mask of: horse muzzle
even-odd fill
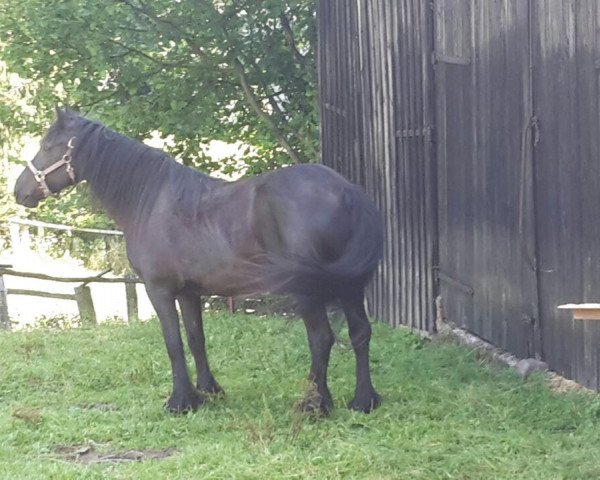
[[[14,198],[18,204],[26,207],[31,208],[37,207],[40,202],[42,198],[41,194],[39,190],[36,185],[31,182],[31,185],[28,185],[29,182],[20,177],[17,181],[14,191]]]

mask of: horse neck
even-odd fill
[[[191,176],[200,189],[203,183],[210,183],[211,178],[182,166],[161,152],[138,142],[105,129],[94,132],[92,138],[82,144],[79,162],[82,168],[82,179],[86,180],[94,196],[122,230],[126,231],[137,225],[150,214],[159,196]]]

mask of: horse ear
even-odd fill
[[[66,122],[68,116],[66,111],[56,106],[55,109],[56,117],[59,124],[64,125]]]
[[[64,127],[68,126],[69,122],[75,119],[77,115],[77,113],[71,110],[67,107],[63,108],[59,108],[58,105],[55,109],[57,120],[60,125]]]

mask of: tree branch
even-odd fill
[[[174,63],[170,62],[164,62],[140,50],[125,44],[124,43],[114,39],[109,39],[110,42],[124,49],[129,52],[147,59],[154,63],[163,67],[170,68],[190,68],[195,65],[185,62],[178,62]]]
[[[297,47],[294,34],[289,21],[288,17],[283,12],[279,17],[281,23],[286,37],[290,47],[296,59],[301,66],[304,67],[306,66],[306,60],[305,56],[301,54]]]
[[[104,96],[100,97],[95,100],[85,104],[81,104],[77,107],[82,110],[87,109],[84,113],[86,117],[94,106],[116,96],[119,92],[118,90],[115,90]]]
[[[294,163],[304,163],[298,152],[295,151],[284,134],[271,117],[262,107],[258,98],[250,86],[244,65],[236,52],[232,52],[227,56],[232,64],[233,68],[238,77],[247,102],[251,109],[268,128],[271,133],[277,141],[290,157]],[[133,4],[132,0],[121,0],[136,12],[140,13],[157,25],[161,24],[170,28],[171,31],[177,32],[178,36],[184,40],[190,48],[192,52],[202,57],[212,59],[181,26],[171,20],[160,17],[147,6],[142,0],[138,0],[140,6]],[[271,97],[269,100],[275,111],[280,112],[280,108]],[[229,36],[224,24],[220,21],[220,25],[225,39]],[[222,19],[222,15],[213,7],[215,18]],[[303,58],[295,48],[294,42],[294,51]],[[289,23],[286,16],[286,20],[290,33]]]
[[[284,148],[294,163],[299,164],[304,163],[296,152],[289,143],[281,131],[266,112],[260,106],[254,93],[248,83],[245,71],[243,65],[239,59],[235,57],[234,61],[234,65],[239,76],[241,85],[247,100],[251,108],[266,125],[282,147]]]

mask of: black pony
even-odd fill
[[[15,189],[17,203],[35,208],[43,197],[57,193],[72,184],[85,180],[94,195],[124,232],[128,256],[132,266],[142,280],[159,318],[172,368],[173,391],[167,405],[170,410],[178,412],[196,409],[209,395],[223,392],[209,368],[206,356],[201,311],[201,295],[212,294],[229,296],[259,292],[292,294],[297,300],[298,311],[305,323],[312,360],[309,377],[317,393],[304,401],[303,408],[329,412],[333,404],[326,380],[329,357],[334,338],[326,313],[326,304],[340,300],[346,317],[356,358],[356,393],[349,407],[368,413],[381,402],[372,385],[369,370],[369,347],[371,328],[363,306],[364,290],[382,255],[383,231],[379,213],[364,192],[327,167],[313,164],[294,166],[233,182],[221,181],[181,165],[162,152],[116,133],[101,124],[82,117],[68,110],[57,109],[57,118],[42,140],[40,150],[19,177]],[[187,373],[176,299],[179,304],[190,348],[197,366],[197,382],[195,388]]]

